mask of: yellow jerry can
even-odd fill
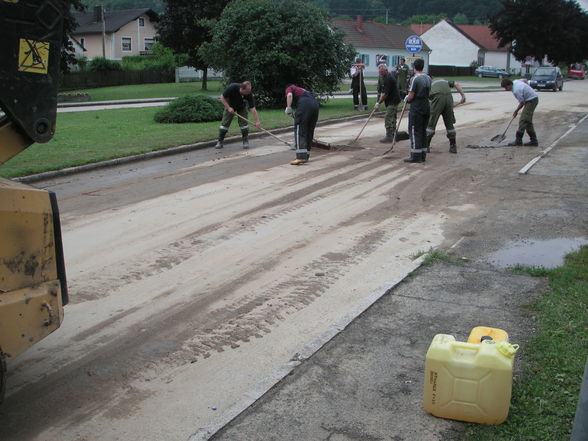
[[[437,417],[486,424],[500,424],[506,420],[510,405],[514,356],[519,347],[504,341],[487,341],[477,344],[456,341],[452,335],[437,334],[433,339],[426,356],[424,390],[424,406],[426,411]]]
[[[484,340],[492,340],[496,342],[504,341],[505,342],[509,341],[507,332],[501,329],[482,326],[478,326],[473,328],[468,336],[467,343],[480,343]]]

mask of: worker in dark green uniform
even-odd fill
[[[397,84],[401,99],[403,99],[407,94],[408,89],[409,81],[411,74],[409,67],[405,63],[405,58],[401,57],[399,63],[396,67],[395,72]]]
[[[382,92],[377,102],[374,107],[374,110],[378,110],[382,102],[386,104],[385,124],[386,136],[379,142],[386,143],[393,143],[396,128],[397,116],[397,106],[401,102],[395,79],[393,74],[388,72],[388,68],[386,64],[380,64],[378,67],[380,77],[383,81],[383,87]]]
[[[427,137],[427,152],[430,152],[430,144],[435,132],[436,127],[440,116],[442,115],[450,145],[449,152],[453,153],[457,153],[456,142],[456,131],[454,125],[456,121],[453,110],[453,101],[451,88],[455,88],[461,95],[461,100],[459,104],[465,103],[466,99],[465,95],[459,83],[442,79],[433,79],[429,96],[430,102],[430,115],[426,131]]]
[[[249,129],[247,119],[249,109],[255,117],[255,126],[260,129],[261,123],[255,105],[251,82],[245,81],[242,83],[231,83],[224,91],[220,98],[224,108],[221,125],[219,129],[218,140],[214,148],[221,149],[224,147],[224,140],[234,116],[238,114],[238,120],[242,135],[243,145],[243,149],[249,149],[249,143],[248,139]]]

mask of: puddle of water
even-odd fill
[[[522,265],[549,268],[554,268],[563,265],[565,255],[577,250],[583,245],[588,244],[588,240],[584,238],[561,238],[563,239],[540,240],[525,240],[513,243],[508,248],[504,248],[491,255],[488,261],[492,264],[504,268],[517,265],[518,264]]]

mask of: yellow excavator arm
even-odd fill
[[[68,302],[59,216],[55,194],[6,179],[0,179],[0,402],[3,398],[6,381],[6,366],[20,354],[58,328],[63,321],[63,306]],[[66,4],[59,0],[0,0],[0,165],[36,142],[47,142],[53,137],[55,127],[63,20]]]

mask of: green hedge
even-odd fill
[[[198,95],[187,95],[171,102],[155,114],[154,118],[156,122],[165,123],[209,122],[221,120],[224,107],[219,100],[208,96]]]

